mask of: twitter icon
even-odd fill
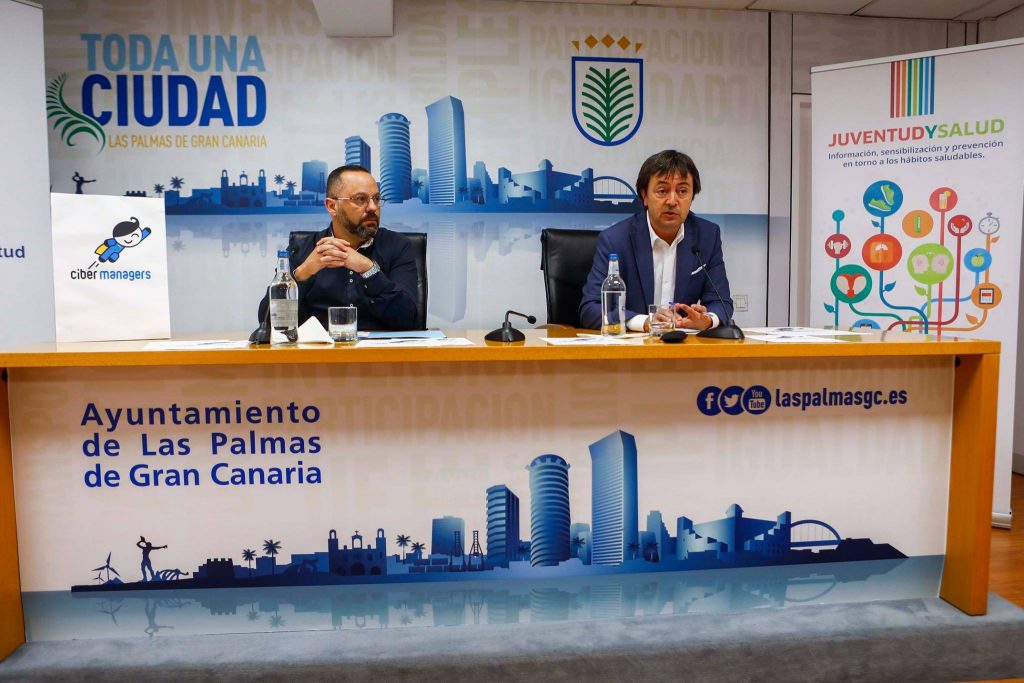
[[[738,415],[744,411],[744,407],[740,399],[744,392],[744,388],[734,385],[724,388],[719,395],[719,404],[722,412],[731,415]]]

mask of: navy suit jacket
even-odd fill
[[[626,321],[636,315],[647,315],[647,306],[654,303],[654,277],[653,254],[645,210],[602,231],[599,236],[594,260],[583,291],[579,312],[582,328],[598,329],[601,325],[601,286],[607,275],[609,253],[618,253],[620,275],[626,283]],[[724,261],[719,226],[690,213],[685,220],[684,237],[677,247],[675,287],[673,293],[663,292],[663,297],[677,303],[701,303],[718,316],[720,324],[732,319],[733,307]],[[694,246],[699,248],[700,257],[707,265],[708,273],[722,295],[720,299],[700,268],[700,263],[694,252]]]
[[[417,269],[411,242],[405,235],[380,227],[375,235],[371,245],[359,252],[379,264],[380,272],[366,279],[347,268],[325,268],[304,282],[299,282],[299,325],[313,315],[327,328],[327,309],[332,306],[356,305],[358,310],[358,329],[363,330],[410,330],[416,328],[417,306]],[[320,239],[333,233],[330,224],[326,229],[312,235],[302,242],[290,256],[290,266],[293,271],[306,260]],[[266,294],[259,306],[260,321],[267,315],[267,299]]]

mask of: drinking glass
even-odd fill
[[[652,304],[648,306],[649,330],[649,336],[658,340],[665,333],[674,329],[674,318],[670,310],[666,305]]]
[[[330,307],[328,320],[329,324],[329,334],[335,342],[347,342],[356,341],[357,337],[357,307],[350,305],[348,306]]]

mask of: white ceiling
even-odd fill
[[[976,21],[992,19],[1024,5],[1024,0],[521,0],[536,2],[581,2],[588,4],[662,6],[710,9],[751,10],[835,14],[856,16],[945,20]]]

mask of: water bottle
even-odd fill
[[[626,333],[625,307],[626,289],[625,283],[619,274],[619,263],[617,253],[609,254],[608,274],[601,286],[601,297],[602,319],[601,334],[607,336],[620,336]]]
[[[277,345],[294,344],[297,340],[298,314],[298,286],[290,271],[288,254],[287,250],[278,250],[278,267],[274,278],[269,288],[269,300],[271,331],[271,345]]]

